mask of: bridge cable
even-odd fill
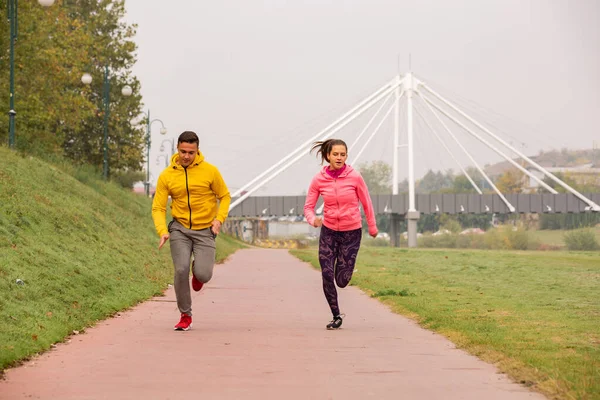
[[[327,132],[333,129],[338,125],[342,124],[348,118],[354,114],[363,107],[362,111],[363,113],[365,104],[370,104],[374,98],[381,99],[381,94],[383,93],[388,94],[399,85],[402,81],[399,82],[395,77],[394,79],[382,87],[355,106],[345,114],[308,140],[299,146],[293,151],[259,175],[244,185],[231,195],[233,197],[237,197],[246,189],[283,164],[300,152],[304,151],[306,147],[311,145],[314,141],[319,139]]]
[[[429,110],[437,119],[439,123],[443,126],[449,135],[453,138],[456,143],[463,151],[467,155],[471,161],[493,189],[499,196],[509,209],[512,212],[516,211],[514,207],[498,189],[490,178],[484,171],[481,167],[473,157],[464,147],[448,127],[427,101],[427,99],[417,90],[417,95],[422,99]],[[449,116],[444,113],[447,117]]]
[[[467,178],[473,187],[481,196],[482,192],[462,165],[459,160],[458,160],[442,138],[436,133],[432,126],[429,122],[417,108],[415,108],[417,114],[425,123],[429,129],[431,131],[456,163],[460,169]]]
[[[502,144],[506,147],[513,150],[517,154],[531,165],[560,185],[569,191],[581,200],[588,204],[590,209],[596,211],[600,211],[600,205],[595,203],[561,180],[537,163],[526,156],[521,152],[511,146],[503,140],[483,126],[452,104],[443,98],[424,83],[422,85],[428,92],[432,94],[441,101],[450,107],[456,112]],[[520,165],[504,155],[502,156],[529,176],[535,179],[539,183],[547,189],[551,189],[549,186],[535,175],[531,173]],[[487,144],[493,151],[494,147],[490,144]],[[553,189],[549,192],[556,194],[557,192]],[[475,135],[481,142],[482,138],[475,134]]]
[[[319,133],[319,137],[325,132],[330,131],[319,139],[324,140],[331,136],[351,122],[386,96],[394,91],[402,82],[395,79],[388,87],[379,92],[376,96],[371,96],[360,104],[360,107],[356,107],[329,127],[338,125],[332,129],[327,129]],[[299,148],[295,151],[287,156],[278,163],[260,175],[244,187],[244,190],[259,179],[270,173],[278,166],[282,164],[294,155],[297,154],[290,162],[281,169],[274,172],[256,186],[250,189],[244,194],[231,203],[229,210],[231,210],[247,198],[254,192],[284,171],[290,166],[306,155],[312,144],[312,140],[304,144],[307,153],[301,152],[302,148]],[[239,195],[243,189],[238,189],[235,195]]]

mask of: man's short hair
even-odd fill
[[[178,140],[178,144],[183,142],[188,143],[196,143],[199,147],[199,139],[196,133],[192,131],[185,131],[179,136]]]

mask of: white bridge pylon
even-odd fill
[[[284,171],[303,157],[307,156],[314,142],[326,140],[371,108],[380,103],[378,108],[365,127],[350,146],[349,152],[353,150],[385,108],[385,113],[355,156],[352,161],[356,163],[366,148],[390,114],[394,111],[394,134],[392,180],[392,194],[398,194],[399,172],[399,149],[407,146],[408,154],[407,160],[408,164],[409,203],[408,212],[417,213],[415,206],[414,153],[414,141],[413,118],[415,112],[425,123],[452,158],[477,192],[482,193],[457,157],[446,144],[441,135],[435,131],[424,114],[414,107],[414,103],[417,99],[442,127],[449,138],[457,145],[506,205],[510,211],[514,212],[515,208],[498,189],[444,121],[442,116],[451,121],[467,133],[482,143],[553,194],[558,193],[540,178],[511,158],[501,147],[509,150],[533,167],[587,204],[586,210],[600,212],[600,206],[581,194],[488,129],[451,102],[440,95],[411,72],[397,76],[353,107],[338,119],[303,143],[276,163],[237,190],[231,197],[241,196],[231,203],[230,211],[259,189]],[[406,98],[406,122],[407,144],[400,144],[400,107],[402,98]],[[410,232],[416,228],[416,224],[409,223],[409,247],[416,247],[416,232]],[[467,123],[476,128],[468,127]]]

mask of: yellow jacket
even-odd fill
[[[224,222],[228,214],[231,197],[227,187],[218,169],[213,165],[205,161],[203,156],[199,150],[194,161],[186,169],[178,164],[179,154],[173,154],[170,165],[160,174],[152,206],[152,217],[159,236],[169,233],[166,223],[166,208],[169,196],[171,196],[171,210],[173,218],[189,229],[198,230],[210,227],[214,219]],[[217,198],[220,202],[217,207]]]

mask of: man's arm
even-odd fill
[[[212,222],[212,230],[215,235],[219,234],[220,228],[225,221],[228,215],[231,201],[231,196],[229,191],[218,169],[215,168],[215,174],[214,179],[212,183],[211,188],[213,192],[219,201],[219,205],[216,219]]]
[[[166,209],[168,200],[169,192],[163,177],[161,176],[158,181],[156,190],[153,201],[152,208],[152,216],[156,230],[161,239],[164,235],[168,235],[168,229],[166,223]]]

